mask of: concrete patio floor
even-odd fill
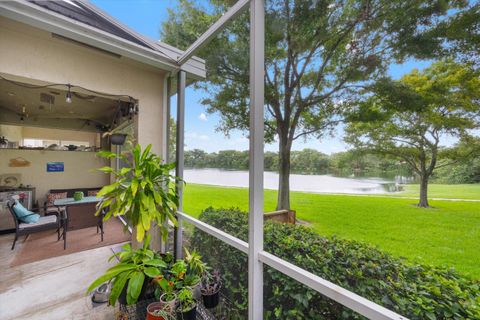
[[[86,295],[86,289],[91,282],[105,271],[112,263],[107,262],[108,258],[112,253],[111,246],[103,247],[31,263],[14,267],[10,267],[16,251],[20,250],[24,240],[23,236],[18,242],[14,251],[10,250],[14,235],[1,235],[0,243],[0,319],[4,320],[13,319],[56,320],[75,319],[114,319],[114,309],[103,304],[93,307],[90,297]]]

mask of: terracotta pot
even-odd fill
[[[146,320],[168,320],[163,317],[164,316],[159,315],[155,315],[154,312],[158,310],[163,310],[164,308],[164,306],[162,302],[152,302],[154,303],[150,303],[147,307],[147,315]]]

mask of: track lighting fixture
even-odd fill
[[[69,84],[67,84],[68,90],[66,96],[66,103],[69,103],[69,105],[72,101],[71,89],[71,85]]]

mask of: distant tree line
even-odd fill
[[[328,155],[313,149],[304,149],[300,151],[292,151],[291,158],[292,172],[296,173],[309,174],[362,175],[383,175],[386,173],[411,175],[411,171],[404,171],[408,168],[397,160],[383,158],[370,154],[360,154],[353,150]],[[208,153],[199,149],[185,150],[185,166],[188,168],[216,168],[228,170],[248,170],[249,160],[249,156],[248,151],[228,150],[223,150],[218,152]],[[278,172],[279,166],[277,152],[269,151],[265,153],[265,170]]]
[[[323,153],[316,150],[307,148],[300,151],[292,151],[292,172],[299,174],[330,174],[340,176],[368,176],[391,177],[397,176],[412,177],[416,176],[412,169],[405,163],[396,159],[363,152],[354,149],[329,155]],[[209,153],[199,149],[185,150],[185,168],[215,168],[227,170],[248,170],[249,160],[248,151],[226,150]],[[471,183],[480,183],[480,158],[472,157],[469,161],[456,164],[438,170],[432,177],[432,182],[452,184]],[[265,170],[269,171],[278,172],[278,153],[267,151],[264,158]]]

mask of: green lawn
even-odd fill
[[[327,195],[297,192],[292,192],[291,197],[292,208],[296,210],[298,218],[310,222],[312,227],[320,234],[358,240],[372,244],[397,256],[405,257],[411,261],[417,261],[428,264],[452,266],[462,273],[480,279],[480,202],[431,201],[432,209],[421,209],[414,206],[415,200],[369,196],[363,197],[344,195]],[[188,184],[185,189],[184,204],[184,211],[194,216],[198,216],[202,210],[209,206],[218,207],[230,207],[235,206],[247,210],[248,189],[242,188],[233,188]],[[265,211],[273,211],[276,201],[276,191],[265,190]]]
[[[475,199],[480,200],[480,184],[465,184],[451,185],[433,184],[429,184],[429,197],[434,198],[466,199]],[[396,193],[392,196],[409,197],[419,197],[419,184],[413,184],[411,185],[404,185],[405,190],[404,192]]]

